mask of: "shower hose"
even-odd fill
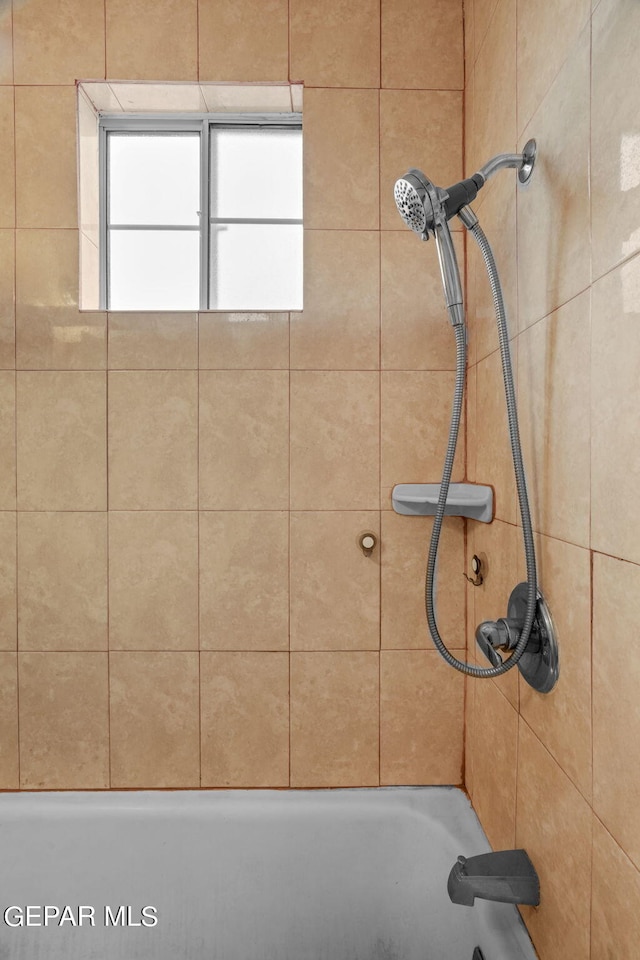
[[[459,660],[450,653],[440,636],[434,612],[434,586],[438,548],[455,455],[462,409],[466,371],[466,331],[464,323],[454,325],[456,341],[456,373],[452,414],[448,443],[438,501],[430,542],[425,583],[425,600],[427,620],[433,641],[440,655],[454,668],[470,676],[491,678],[501,675],[516,665],[526,649],[536,612],[537,602],[537,582],[535,550],[518,425],[517,410],[510,354],[507,323],[503,297],[495,260],[489,243],[478,223],[469,229],[480,248],[488,274],[492,292],[498,330],[510,439],[522,526],[528,586],[526,612],[521,633],[511,656],[501,664],[486,669]]]

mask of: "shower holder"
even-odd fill
[[[493,489],[489,486],[470,483],[450,483],[445,510],[445,516],[458,516],[489,523],[493,520]],[[440,483],[431,484],[399,484],[394,487],[392,493],[392,505],[395,512],[402,515],[417,516],[435,516],[440,492]]]

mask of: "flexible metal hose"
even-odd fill
[[[506,315],[500,282],[491,247],[478,223],[470,229],[481,250],[489,278],[495,309],[502,365],[510,439],[522,525],[527,574],[527,607],[522,631],[511,656],[498,666],[483,668],[459,660],[452,655],[445,645],[438,630],[434,609],[434,587],[437,553],[457,444],[462,408],[466,370],[466,332],[463,324],[455,324],[456,348],[456,374],[450,430],[439,496],[430,542],[425,583],[425,600],[427,620],[433,641],[439,653],[454,668],[473,677],[496,677],[514,667],[524,652],[528,642],[537,607],[537,582],[535,549],[521,448]]]

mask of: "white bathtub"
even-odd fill
[[[465,795],[453,787],[312,791],[135,792],[0,794],[0,960],[295,960],[471,960],[475,946],[481,946],[485,960],[534,960],[535,954],[514,906],[476,901],[474,908],[450,904],[446,888],[447,875],[458,854],[472,856],[490,848]]]

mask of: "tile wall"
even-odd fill
[[[412,165],[422,166],[440,183],[462,176],[463,44],[462,3],[438,0],[417,7],[404,0],[147,0],[0,0],[0,789],[271,787],[462,783],[464,680],[444,667],[428,642],[420,603],[429,521],[397,517],[389,507],[393,483],[437,480],[445,445],[454,361],[435,255],[404,229],[391,200],[394,180]],[[305,81],[305,309],[303,314],[109,314],[79,311],[75,80]],[[464,530],[448,522],[442,564],[448,577],[439,612],[454,647],[464,648]],[[356,542],[365,529],[378,534],[381,545],[366,559]],[[464,449],[455,478],[464,476]]]
[[[640,657],[637,640],[640,611],[640,514],[636,500],[640,477],[640,67],[637,54],[640,8],[633,0],[566,0],[558,4],[516,0],[465,0],[465,170],[468,175],[492,154],[521,148],[529,137],[536,137],[540,154],[531,184],[519,189],[512,173],[503,173],[488,186],[475,207],[495,247],[510,312],[511,347],[518,380],[521,427],[537,541],[541,587],[550,604],[560,638],[560,680],[553,694],[538,695],[511,673],[497,681],[468,681],[466,704],[466,784],[494,847],[526,847],[539,871],[542,887],[541,907],[522,910],[542,960],[630,960],[638,955],[640,902],[640,764],[638,760]],[[468,476],[496,486],[497,519],[490,527],[469,529],[469,548],[486,557],[489,566],[484,586],[468,591],[470,653],[473,627],[486,616],[504,615],[508,594],[523,570],[521,535],[508,445],[500,367],[489,292],[478,257],[470,243],[468,266],[471,331]]]

